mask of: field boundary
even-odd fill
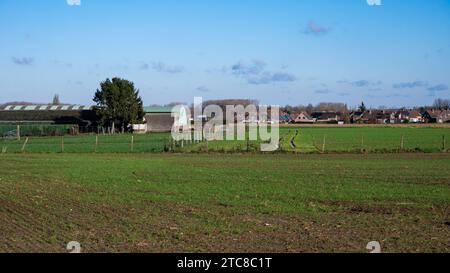
[[[183,153],[291,153],[308,154],[312,153],[333,154],[384,153],[426,153],[449,152],[450,128],[426,128],[374,127],[356,128],[348,127],[344,128],[330,127],[280,127],[279,148],[272,152],[263,152],[259,149],[264,142],[260,140],[251,140],[247,137],[243,140],[234,140],[230,141],[220,140],[210,141],[204,140],[177,141],[173,140],[170,133],[138,134],[118,134],[112,135],[104,134],[88,134],[46,137],[24,137],[15,139],[7,138],[0,139],[0,150],[2,154],[9,153],[157,153],[162,152]]]

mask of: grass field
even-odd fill
[[[286,152],[307,153],[319,153],[323,152],[328,153],[395,152],[401,151],[422,152],[439,152],[450,149],[450,127],[444,128],[422,127],[372,127],[369,126],[365,127],[280,127],[280,136],[281,150]],[[247,151],[247,141],[214,141],[209,143],[201,143],[185,147],[183,151],[207,151],[226,152]],[[259,149],[259,141],[249,141],[249,151],[256,151]]]
[[[365,248],[369,241],[379,241],[384,252],[450,252],[450,156],[446,154],[348,154],[344,155],[292,154],[263,155],[253,154],[226,155],[184,154],[0,154],[0,252],[64,252],[68,241],[80,241],[84,252],[197,252],[202,251],[223,252],[368,252]]]
[[[90,134],[73,136],[55,137],[29,137],[23,152],[30,153],[89,153],[93,152],[104,153],[128,153],[132,151],[142,153],[163,152],[168,149],[170,142],[170,133],[156,133],[154,134],[139,134],[133,135],[129,134],[101,135],[98,136]],[[10,140],[4,139],[0,143],[1,147],[5,148],[7,153],[15,153],[22,152],[26,138],[19,140]],[[132,143],[133,136],[133,145]]]
[[[396,152],[400,151],[423,152],[429,153],[434,152],[439,152],[450,149],[450,127],[441,128],[437,127],[368,127],[280,127],[280,133],[281,151],[285,152],[306,153],[345,153]],[[169,150],[171,146],[170,133],[157,133],[159,134],[134,135],[132,145],[132,135],[99,135],[97,140],[95,135],[86,135],[58,137],[40,137],[30,138],[24,147],[25,138],[18,140],[1,139],[0,146],[5,153],[16,153],[24,151],[28,153],[84,153],[88,152],[111,153],[137,152],[142,153],[161,152]],[[260,141],[232,141],[213,141],[194,144],[184,143],[183,147],[175,147],[176,152],[232,152],[259,151]]]

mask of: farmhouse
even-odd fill
[[[174,123],[174,117],[172,117],[172,107],[144,107],[145,117],[144,115],[145,126],[141,129],[146,131],[144,132],[170,132]]]

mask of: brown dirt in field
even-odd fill
[[[385,215],[400,214],[408,214],[413,212],[415,208],[413,203],[407,203],[403,204],[399,203],[386,204],[372,203],[368,204],[364,203],[357,203],[349,201],[329,201],[319,200],[317,201],[311,201],[311,202],[335,209],[343,211],[345,213],[356,214],[360,213],[371,214]]]
[[[73,210],[66,214],[57,208],[49,208],[46,213],[39,213],[40,207],[25,207],[11,201],[0,199],[0,219],[6,220],[0,227],[3,236],[0,240],[0,251],[39,252],[65,252],[65,243],[74,240],[80,241],[85,252],[259,252],[366,252],[365,247],[369,241],[378,240],[386,252],[450,252],[449,206],[419,208],[407,205],[363,204],[348,202],[313,202],[333,208],[333,212],[316,215],[248,215],[244,213],[237,215],[230,211],[228,206],[220,204],[210,210],[176,203],[147,202],[145,206],[135,206],[121,207],[102,204],[84,204],[77,207],[67,204]]]
[[[432,205],[425,201],[421,203],[368,201],[328,201],[312,199],[301,201],[306,208],[303,214],[288,212],[280,215],[275,211],[265,213],[250,209],[246,210],[245,204],[241,207],[216,200],[206,200],[204,205],[195,205],[165,200],[129,199],[120,204],[120,198],[115,199],[106,186],[103,191],[95,187],[53,179],[43,180],[33,177],[24,176],[19,182],[0,184],[0,252],[66,252],[66,244],[71,241],[80,241],[83,252],[368,252],[365,248],[369,241],[380,241],[383,252],[450,252],[450,204],[446,203]],[[150,196],[174,196],[178,193],[153,189],[146,189],[138,193]],[[338,159],[354,158],[354,155],[310,155],[310,159]],[[208,167],[211,163],[207,159],[191,163],[187,159],[183,166]],[[234,169],[239,168],[236,162],[228,161],[220,167]],[[167,157],[171,159],[178,155],[136,155],[136,157]],[[449,156],[442,154],[427,155],[427,161]],[[145,177],[148,171],[143,170],[133,173],[136,177]],[[260,167],[256,162],[249,161],[243,168]],[[432,183],[447,185],[449,180],[445,177]],[[320,165],[311,167],[313,172],[321,176]],[[361,160],[374,157],[383,159],[383,157],[372,155],[361,155]],[[422,158],[422,155],[410,154],[408,158]],[[401,158],[406,156],[394,154],[388,158]],[[277,168],[276,163],[265,168]]]
[[[244,215],[226,215],[226,210],[223,210],[223,226],[238,227],[238,230],[230,230],[222,231],[218,229],[202,234],[187,232],[183,238],[184,243],[188,246],[187,251],[234,252],[238,251],[251,252],[366,252],[365,247],[369,241],[378,240],[386,252],[421,252],[450,251],[450,228],[444,224],[448,219],[449,206],[445,206],[429,208],[418,208],[396,205],[391,208],[387,205],[363,205],[347,202],[342,213],[339,207],[336,212],[311,216],[276,216],[260,215],[256,216]],[[183,208],[182,212],[192,216],[192,209]],[[419,244],[422,248],[416,248]],[[338,207],[343,205],[339,202]],[[427,217],[422,215],[432,215]]]

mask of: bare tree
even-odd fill
[[[343,113],[348,112],[348,108],[346,104],[342,103],[335,103],[325,102],[321,102],[315,107],[315,111],[337,112],[339,112]]]
[[[228,105],[232,105],[236,106],[237,105],[241,105],[245,107],[249,105],[254,105],[258,106],[259,105],[259,101],[250,99],[226,99],[222,100],[210,100],[206,101],[203,103],[203,107],[205,107],[209,105],[216,105],[220,106],[225,112],[227,104]]]
[[[449,99],[445,99],[439,98],[435,100],[433,104],[433,108],[437,109],[441,109],[441,110],[445,109],[449,109],[450,107],[450,101]]]

